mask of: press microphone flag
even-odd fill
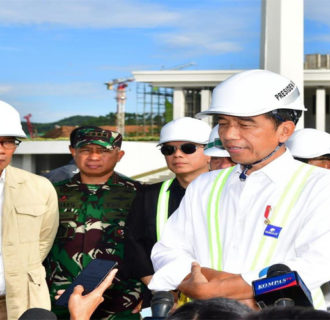
[[[270,267],[267,273],[267,277],[252,282],[252,285],[255,299],[261,308],[274,305],[291,306],[293,305],[309,307],[313,307],[313,303],[310,291],[296,271],[292,271],[286,266],[282,264],[277,264]]]

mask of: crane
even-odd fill
[[[128,85],[128,83],[133,81],[136,79],[132,78],[120,78],[116,79],[113,79],[112,81],[104,83],[107,87],[108,90],[116,90],[116,96],[115,98],[117,102],[117,114],[116,121],[117,131],[121,133],[123,136],[125,133],[125,115],[126,93],[126,89]]]
[[[29,113],[29,114],[24,116],[24,120],[25,118],[27,123],[27,128],[31,139],[35,138],[34,137],[33,128],[32,122],[31,124],[30,118],[32,117],[32,114]]]

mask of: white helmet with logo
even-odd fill
[[[185,141],[197,143],[202,144],[207,144],[211,130],[210,126],[204,121],[188,117],[184,117],[177,119],[173,120],[162,127],[160,134],[160,140],[158,145],[165,144],[163,143],[174,141]]]
[[[306,128],[295,131],[286,143],[286,147],[287,146],[294,157],[299,158],[306,159],[310,159],[322,156],[330,153],[330,134],[326,132],[315,129],[310,128]]]
[[[230,154],[225,150],[219,137],[219,132],[218,134],[219,126],[220,125],[216,125],[212,130],[210,135],[208,144],[206,145],[204,149],[204,153],[209,156],[216,157],[230,157]]]
[[[1,114],[0,121],[0,136],[26,137],[26,135],[23,130],[21,125],[20,116],[17,110],[13,107],[7,103],[3,101],[0,101],[0,109],[2,116]]]
[[[263,114],[273,110],[282,109],[287,109],[305,111],[304,103],[297,87],[292,81],[278,74],[265,70],[250,70],[241,72],[232,76],[221,83],[213,90],[211,107],[208,110],[198,113],[197,116],[221,114],[235,116],[254,116]]]

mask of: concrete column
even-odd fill
[[[324,131],[326,131],[326,90],[323,88],[318,88],[320,89],[316,89],[316,129]]]
[[[182,88],[175,88],[173,94],[173,119],[175,119],[180,118],[185,116],[185,99],[184,92]]]
[[[28,154],[24,154],[23,157],[22,162],[22,166],[21,168],[27,171],[34,173],[36,172],[35,160],[33,156],[34,155]]]
[[[304,71],[303,67],[304,63],[303,38],[304,34],[303,15],[303,8],[304,4],[302,0],[262,0],[262,19],[260,53],[260,67],[283,75],[294,81],[298,87],[303,99],[304,89]],[[303,116],[296,127],[303,128]]]
[[[202,89],[201,92],[201,111],[203,111],[208,110],[211,104],[211,100],[212,94],[211,90],[207,89]],[[210,116],[206,117],[201,119],[206,122],[211,126],[212,126],[212,117]]]

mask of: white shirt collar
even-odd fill
[[[5,182],[6,173],[6,169],[7,168],[3,169],[2,173],[0,175],[0,182]]]
[[[257,172],[261,172],[268,176],[275,183],[280,181],[283,180],[283,175],[287,177],[287,176],[291,176],[292,173],[294,169],[294,163],[295,161],[290,152],[287,148],[286,151],[281,155],[277,158],[269,163],[265,166],[259,170],[255,171]]]
[[[286,151],[281,155],[277,158],[272,161],[265,166],[260,169],[255,171],[248,175],[248,177],[252,175],[263,174],[265,175],[275,183],[281,180],[282,180],[283,175],[290,175],[292,172],[294,165],[294,161],[295,161],[293,157],[288,149],[286,149]],[[242,171],[241,165],[237,165],[234,170],[235,173],[238,177],[241,173]]]

